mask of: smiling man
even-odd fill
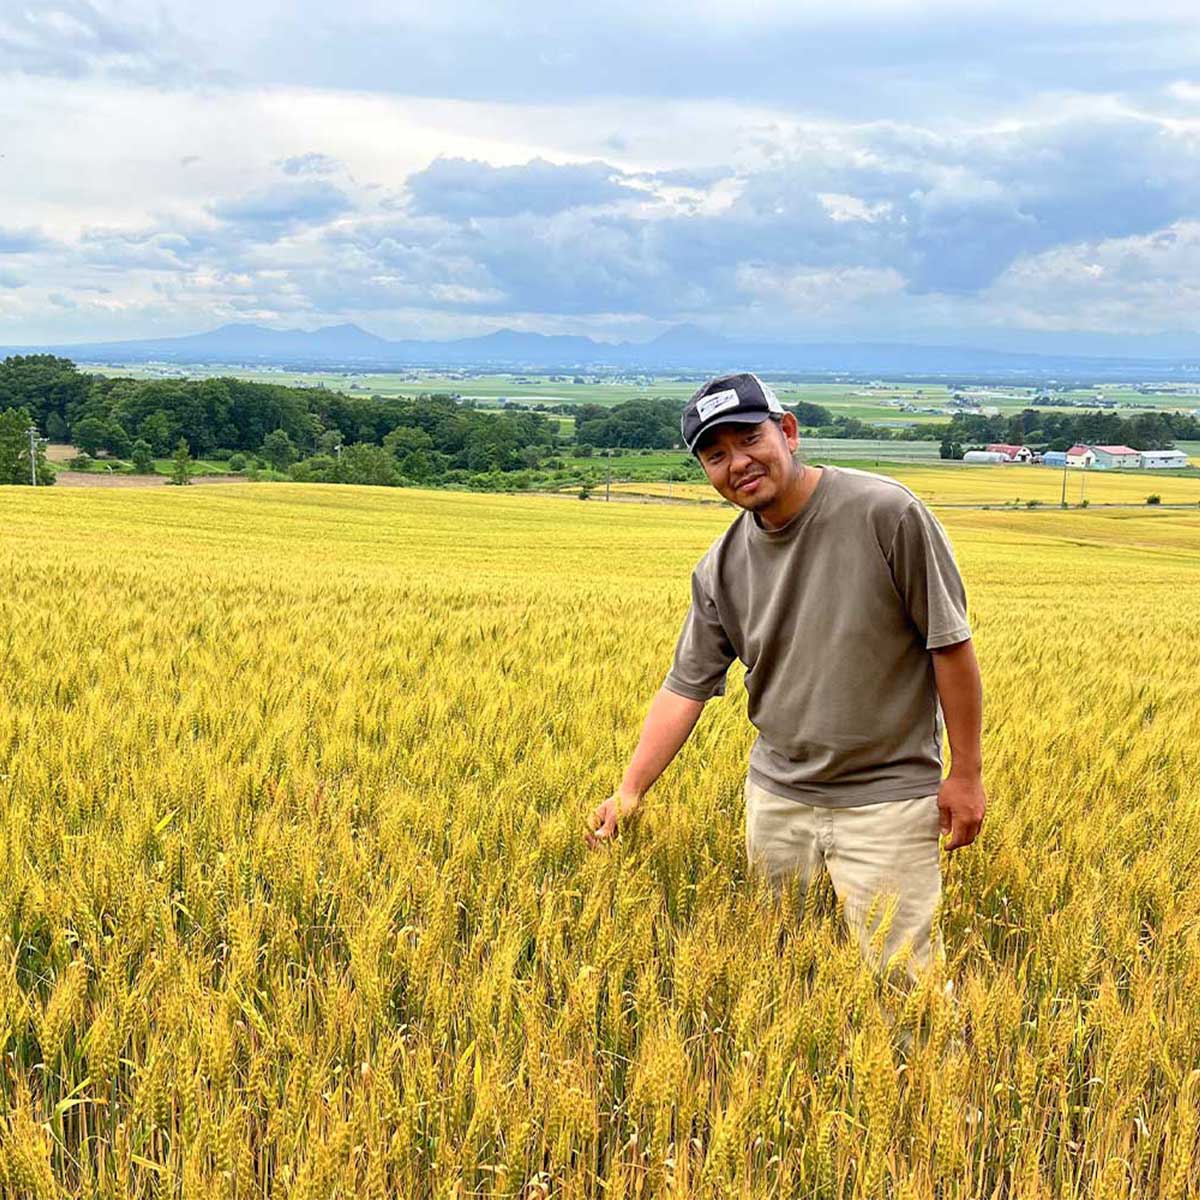
[[[777,893],[793,874],[806,886],[822,866],[828,870],[851,932],[877,972],[905,947],[909,979],[944,950],[935,917],[941,890],[939,833],[950,851],[973,842],[985,810],[980,741],[982,689],[967,619],[965,590],[944,530],[920,500],[902,484],[879,475],[847,468],[806,466],[798,457],[798,423],[757,375],[743,373],[712,379],[689,399],[682,418],[683,438],[717,492],[743,510],[692,571],[690,605],[666,679],[650,706],[637,747],[617,791],[592,812],[586,839],[593,848],[612,836],[686,742],[707,700],[724,693],[727,669],[736,657],[745,663],[749,718],[758,730],[745,785],[747,854],[752,866],[764,872]],[[870,943],[886,911],[890,925],[879,955]],[[949,733],[952,769],[943,780],[942,730]]]

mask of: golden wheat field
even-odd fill
[[[899,480],[931,504],[1027,505],[1031,499],[1044,506],[1061,507],[1064,470],[1038,466],[1008,465],[978,465],[956,463],[933,466],[888,465],[873,469]],[[1200,476],[1070,469],[1066,473],[1066,501],[1068,506],[1107,504],[1144,504],[1149,495],[1157,494],[1163,504],[1193,504],[1200,507]],[[668,483],[637,482],[613,485],[616,491],[648,495],[720,501],[708,483]]]
[[[0,807],[5,868],[0,874],[0,1193],[5,1197],[863,1197],[1192,1197],[1200,1184],[1200,513],[1165,510],[939,513],[960,557],[984,679],[987,818],[979,843],[944,859],[948,994],[933,973],[905,999],[882,994],[844,934],[827,884],[778,908],[746,873],[741,792],[750,737],[740,685],[707,707],[696,733],[617,842],[592,854],[581,837],[586,813],[615,786],[674,644],[694,562],[731,517],[728,510],[308,485],[133,490],[0,489]]]

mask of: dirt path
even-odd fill
[[[135,475],[125,474],[63,471],[57,474],[56,486],[75,487],[107,487],[136,488],[155,487],[169,485],[169,477],[162,475]],[[241,483],[249,482],[243,475],[226,475],[193,476],[191,484],[206,484]]]

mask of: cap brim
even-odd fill
[[[767,411],[742,411],[719,416],[704,425],[697,433],[688,447],[690,452],[695,453],[696,449],[707,434],[718,426],[730,424],[756,424],[780,415]]]

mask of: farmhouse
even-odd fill
[[[1006,461],[1028,463],[1033,460],[1033,452],[1027,446],[1006,444],[991,444],[987,446],[987,452],[1003,454]]]
[[[1185,452],[1178,450],[1147,450],[1139,453],[1141,467],[1147,469],[1157,468],[1161,469],[1174,468],[1185,468],[1189,466],[1189,459]]]
[[[1136,468],[1140,466],[1140,452],[1125,445],[1098,445],[1091,448],[1095,453],[1095,466],[1100,469],[1123,468]]]
[[[1091,448],[1078,444],[1069,449],[1066,453],[1066,466],[1071,467],[1078,467],[1089,468],[1095,464],[1097,456]]]

